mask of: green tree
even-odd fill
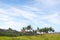
[[[32,29],[31,25],[29,25],[25,28],[28,30],[32,30]]]
[[[22,30],[23,30],[27,29],[23,27]]]
[[[40,30],[38,26],[37,29],[38,32]]]
[[[38,30],[41,32],[49,33],[47,32],[51,31],[54,32],[54,29],[51,27],[47,28],[49,27],[46,27]]]
[[[49,31],[55,32],[54,31],[54,30],[51,26],[49,29]]]

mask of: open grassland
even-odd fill
[[[43,34],[45,35],[40,35],[28,36],[22,36],[16,37],[12,37],[0,36],[0,40],[60,40],[60,34]]]

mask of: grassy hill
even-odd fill
[[[13,37],[1,36],[0,35],[0,40],[60,40],[60,34],[47,34],[43,35],[39,35],[29,36],[25,36]]]

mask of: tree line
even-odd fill
[[[28,27],[24,27],[20,30],[22,31],[17,31],[10,28],[8,29],[0,29],[0,36],[17,36],[28,35],[32,35],[43,34],[51,32],[52,32],[56,31],[51,27],[47,27],[41,28],[37,27],[37,29],[35,31],[31,26],[31,25],[26,26]]]

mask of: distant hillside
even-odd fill
[[[0,29],[0,36],[19,36],[20,34],[21,33],[15,30],[13,30],[10,28],[8,29]]]

